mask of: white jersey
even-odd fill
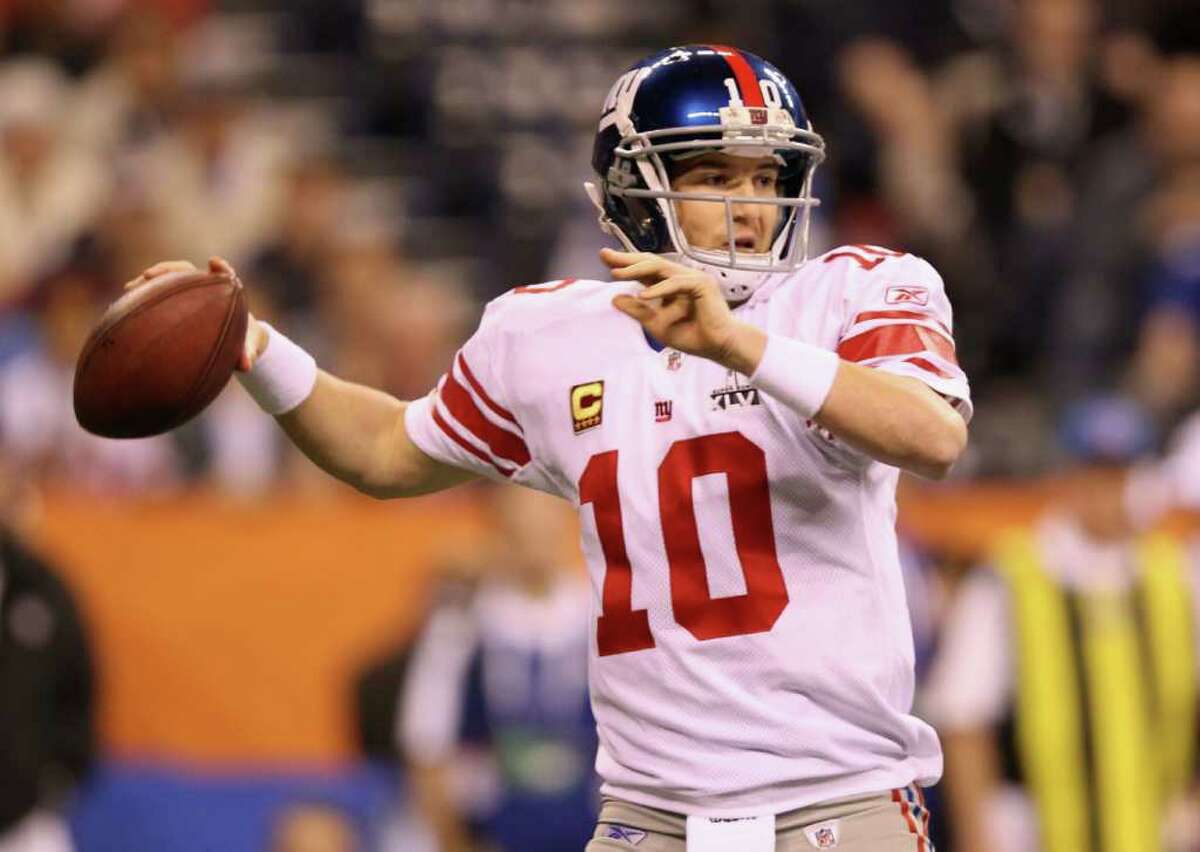
[[[638,290],[638,284],[570,280],[516,289],[491,302],[478,329],[434,392],[409,407],[405,423],[412,440],[432,458],[491,477],[551,492],[579,505],[584,549],[594,592],[589,680],[601,744],[596,763],[607,795],[680,813],[725,816],[777,812],[835,799],[936,781],[941,772],[941,751],[933,729],[910,714],[914,683],[912,642],[894,532],[897,469],[866,457],[716,362],[652,346],[639,324],[611,306],[614,295]],[[739,320],[837,352],[846,360],[918,378],[970,414],[968,381],[955,362],[949,302],[938,274],[923,259],[871,247],[846,247],[810,261],[791,275],[774,277],[734,311]]]

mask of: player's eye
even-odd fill
[[[728,181],[727,176],[720,172],[711,172],[704,175],[701,180],[702,185],[712,187],[723,187]]]
[[[777,175],[770,173],[761,173],[756,176],[756,185],[763,188],[773,188],[777,185],[778,181]]]

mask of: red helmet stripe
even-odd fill
[[[749,63],[738,49],[724,45],[706,45],[711,49],[715,51],[726,60],[733,73],[739,89],[744,105],[748,107],[766,107],[759,82]]]

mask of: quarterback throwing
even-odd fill
[[[590,677],[605,801],[590,850],[790,850],[830,848],[853,852],[930,849],[921,788],[939,778],[942,757],[934,730],[912,715],[913,651],[895,538],[895,490],[900,469],[935,478],[945,475],[964,447],[971,406],[967,379],[956,362],[950,305],[936,270],[919,258],[875,246],[849,246],[807,259],[813,173],[825,154],[791,83],[771,64],[732,47],[704,45],[670,49],[644,59],[618,80],[604,105],[595,146],[596,183],[587,185],[602,225],[624,249],[602,251],[613,281],[564,280],[516,288],[489,304],[480,325],[430,395],[411,403],[333,377],[278,331],[251,320],[240,377],[247,390],[316,464],[366,493],[381,497],[421,495],[481,476],[555,493],[578,506],[594,595]],[[130,286],[189,264],[170,261],[148,270]]]

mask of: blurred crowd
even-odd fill
[[[875,243],[921,253],[942,271],[955,306],[958,355],[972,380],[979,414],[962,476],[1038,474],[1063,457],[1057,427],[1069,405],[1103,392],[1127,395],[1145,411],[1158,444],[1195,401],[1200,297],[1200,25],[1189,4],[1163,0],[928,0],[919,4],[698,0],[557,0],[348,0],[281,4],[260,0],[7,0],[0,49],[0,448],[25,469],[107,491],[165,489],[209,478],[239,492],[257,491],[296,473],[275,432],[231,393],[200,421],[168,438],[132,444],[103,444],[77,432],[67,404],[72,363],[83,335],[123,282],[157,259],[226,256],[249,284],[254,311],[283,325],[335,372],[411,399],[427,390],[471,327],[483,301],[514,285],[601,273],[595,254],[603,242],[582,192],[598,105],[620,69],[655,45],[703,40],[735,43],[771,58],[794,78],[833,154],[819,175],[818,250],[842,243]]]
[[[158,259],[227,257],[247,284],[252,310],[304,344],[327,370],[410,399],[426,393],[473,327],[484,301],[513,286],[569,276],[602,276],[596,250],[605,243],[582,191],[598,109],[613,79],[638,56],[669,43],[732,43],[771,59],[794,80],[832,154],[818,174],[814,253],[839,244],[877,244],[921,254],[942,272],[955,310],[957,353],[972,382],[977,414],[958,478],[1034,477],[1100,461],[1107,469],[1155,457],[1200,398],[1200,15],[1188,0],[654,0],[0,0],[0,464],[4,506],[29,482],[52,482],[95,494],[167,494],[200,484],[243,496],[326,484],[238,388],[230,388],[201,418],[169,435],[123,443],[93,438],[76,426],[70,402],[74,360],[90,327],[127,280]],[[933,651],[944,624],[959,624],[952,648],[1000,647],[1008,637],[970,637],[968,626],[1005,620],[986,589],[953,601],[931,559],[915,550],[908,559],[919,656],[931,665],[930,709],[950,730],[1000,726],[1009,695],[983,685],[974,705],[955,690],[973,664]],[[1088,475],[1066,501],[1089,534],[1106,541],[1129,533],[1086,498],[1120,489]],[[489,607],[471,603],[430,619],[429,631],[467,622]],[[978,768],[979,742],[958,740],[950,763]],[[538,617],[556,618],[543,580],[533,582]],[[984,840],[959,835],[959,847],[987,852]],[[475,721],[521,729],[519,716]],[[953,803],[961,814],[985,807],[969,797]]]

